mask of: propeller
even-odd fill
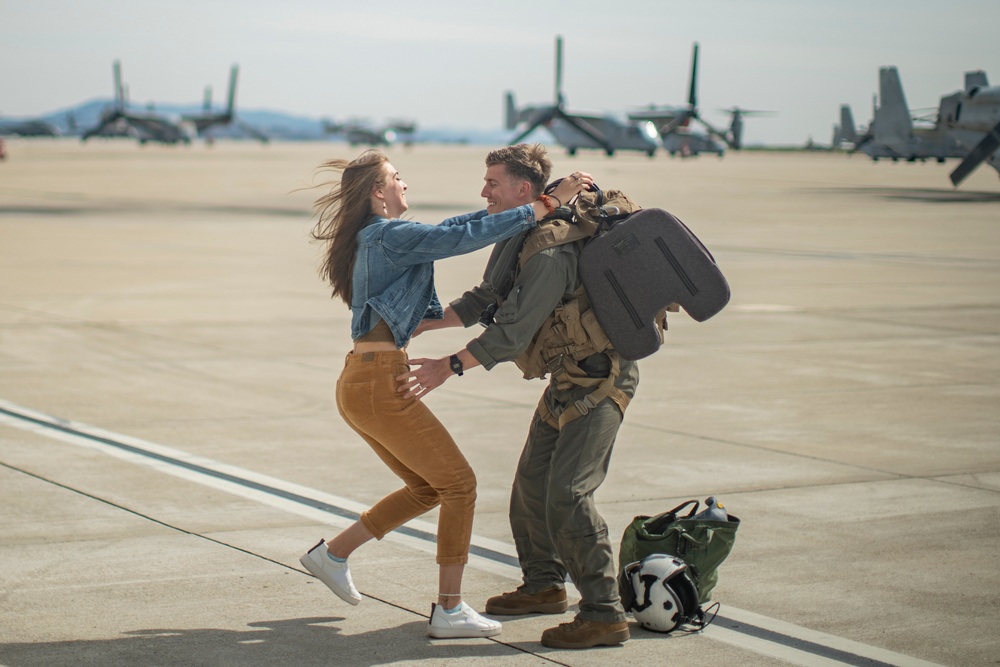
[[[953,185],[957,186],[981,164],[1000,148],[1000,122],[992,128],[968,154],[950,175]]]
[[[238,65],[234,64],[231,69],[231,73],[230,78],[226,112],[225,117],[231,119],[233,116],[235,108],[235,100],[238,75]]]
[[[105,108],[97,125],[81,134],[81,140],[85,142],[93,136],[99,136],[117,123],[123,117],[126,107],[124,87],[122,83],[121,68],[120,61],[116,59],[113,63],[114,95],[115,97],[113,107]]]
[[[762,116],[775,116],[778,112],[761,110],[750,110],[741,108],[737,106],[718,110],[731,115],[731,120],[729,130],[729,135],[731,140],[726,142],[735,150],[740,150],[742,146],[743,117]]]
[[[659,107],[651,106],[649,109],[628,114],[632,120],[650,120],[656,124],[658,133],[664,139],[682,127],[688,127],[693,120],[703,126],[709,134],[718,138],[731,148],[737,149],[741,148],[742,128],[742,116],[759,113],[772,113],[745,110],[734,107],[726,111],[734,116],[728,132],[718,129],[701,116],[698,106],[697,86],[698,74],[699,44],[695,42],[692,48],[692,62],[686,107]]]
[[[248,135],[260,141],[265,144],[269,142],[269,137],[260,131],[246,123],[238,119],[233,121],[236,126],[242,131]]]
[[[556,36],[556,43],[554,105],[531,110],[535,113],[530,119],[525,130],[510,141],[511,145],[519,143],[534,130],[540,126],[547,126],[554,120],[560,120],[568,124],[603,148],[609,155],[613,153],[613,148],[610,143],[601,133],[583,124],[575,117],[565,112],[564,107],[565,100],[562,91],[562,36]],[[519,115],[514,111],[512,94],[508,93],[507,98],[506,115],[508,127],[515,126]]]

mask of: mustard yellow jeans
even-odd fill
[[[343,371],[337,383],[336,397],[338,409],[345,420],[369,445],[381,459],[406,485],[387,496],[361,515],[360,519],[367,529],[378,539],[410,520],[440,505],[437,540],[437,564],[442,565],[466,564],[468,559],[476,495],[476,480],[473,470],[446,429],[423,402],[412,398],[406,399],[398,395],[396,376],[408,372],[408,361],[405,351],[348,353]]]

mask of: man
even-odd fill
[[[496,308],[485,331],[456,354],[439,359],[411,359],[416,369],[401,377],[400,391],[409,396],[421,396],[455,375],[482,364],[488,370],[500,362],[517,359],[519,367],[536,366],[526,377],[551,376],[531,423],[515,476],[510,503],[510,521],[524,580],[518,589],[489,599],[485,610],[491,614],[563,613],[568,607],[564,585],[567,573],[581,594],[580,611],[573,621],[544,631],[541,642],[553,648],[583,648],[621,643],[629,638],[628,624],[619,597],[614,558],[606,524],[598,512],[592,495],[606,477],[611,452],[624,410],[638,383],[638,368],[612,351],[573,357],[569,348],[557,357],[539,356],[537,340],[552,341],[552,317],[579,303],[578,244],[573,242],[550,246],[535,243],[535,252],[524,262],[525,235],[497,244],[488,263],[483,283],[450,304],[440,321],[425,320],[418,331],[473,324]],[[552,168],[543,146],[521,144],[490,152],[482,193],[491,214],[540,199]],[[576,172],[573,176],[585,189],[593,183],[589,174]],[[537,232],[528,232],[527,240],[538,239]],[[567,202],[550,202],[554,208]]]

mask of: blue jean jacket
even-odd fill
[[[397,347],[405,347],[422,318],[439,319],[443,316],[443,309],[434,288],[434,261],[480,249],[529,229],[535,225],[534,211],[529,204],[491,215],[484,210],[450,218],[437,225],[373,216],[372,221],[358,234],[358,246],[352,281],[352,339],[357,339],[372,330],[380,319],[384,319],[392,331]]]

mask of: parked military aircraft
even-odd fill
[[[699,155],[701,153],[713,153],[722,158],[726,150],[726,145],[714,138],[711,134],[697,131],[687,127],[678,127],[662,138],[662,144],[670,156],[690,157]]]
[[[84,142],[94,136],[119,136],[123,135],[134,136],[142,144],[151,141],[168,144],[184,143],[188,145],[191,141],[191,132],[181,125],[180,119],[174,120],[154,112],[138,113],[129,110],[122,82],[120,61],[115,60],[113,64],[115,91],[115,100],[113,106],[105,110],[96,126],[84,132],[81,138]]]
[[[58,135],[59,133],[56,127],[47,121],[40,119],[32,119],[10,119],[6,120],[0,119],[0,135],[8,136],[10,135],[24,137],[53,137]]]
[[[686,106],[663,106],[651,105],[647,108],[630,112],[628,118],[637,122],[651,122],[662,139],[665,148],[673,154],[682,146],[691,145],[693,141],[684,137],[696,136],[706,152],[714,152],[722,156],[725,149],[722,144],[736,150],[742,149],[743,118],[748,116],[770,114],[774,112],[749,110],[736,107],[722,110],[730,114],[731,120],[728,130],[720,130],[709,123],[701,116],[697,103],[697,79],[699,44],[693,43],[692,64],[689,86],[688,101]],[[708,133],[694,132],[689,128],[692,120],[702,125]],[[671,134],[681,134],[679,138],[671,139]]]
[[[946,129],[968,150],[962,161],[949,177],[956,187],[982,163],[986,162],[1000,173],[1000,90],[1000,86],[989,86],[986,73],[980,70],[965,73],[965,89],[940,98],[937,125]]]
[[[378,126],[367,121],[353,120],[340,123],[324,120],[323,127],[325,133],[343,136],[351,146],[363,145],[374,146],[390,146],[398,141],[408,146],[412,144],[416,128],[416,123],[411,121],[397,120],[390,120],[386,124]]]
[[[845,148],[856,149],[860,143],[861,137],[867,134],[866,128],[862,127],[863,133],[859,131],[855,124],[852,111],[849,104],[842,104],[840,108],[840,123],[833,126],[833,133],[831,144],[831,149],[841,149]]]
[[[873,106],[873,118],[866,132],[860,135],[854,130],[852,114],[848,105],[841,105],[841,137],[853,145],[851,152],[859,150],[870,156],[874,160],[885,158],[895,161],[904,160],[911,162],[932,159],[942,163],[947,158],[962,158],[967,152],[946,129],[936,124],[930,127],[916,125],[906,101],[898,71],[895,67],[884,67],[879,69],[879,93]]]
[[[218,113],[212,111],[212,90],[211,86],[206,87],[202,112],[198,114],[182,114],[182,121],[193,124],[198,135],[205,136],[207,131],[212,127],[234,125],[246,134],[264,143],[269,141],[268,137],[256,129],[241,121],[235,117],[235,99],[238,75],[238,65],[233,65],[231,71],[226,109]]]
[[[562,38],[557,35],[556,42],[555,87],[554,102],[550,105],[524,107],[518,111],[512,92],[506,92],[505,117],[505,129],[512,130],[523,124],[524,128],[510,143],[517,144],[538,127],[545,127],[566,150],[572,156],[579,148],[602,149],[610,156],[617,150],[635,150],[654,156],[657,147],[655,130],[647,123],[625,123],[609,115],[584,114],[566,111],[562,88]]]

